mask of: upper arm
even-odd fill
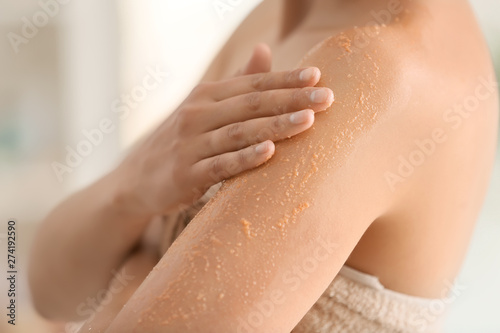
[[[394,61],[376,45],[351,53],[345,48],[345,34],[329,39],[314,49],[303,60],[300,66],[318,66],[322,72],[320,85],[330,87],[334,92],[336,100],[327,112],[317,114],[315,123],[311,129],[287,140],[277,143],[275,156],[266,164],[226,181],[217,193],[191,222],[146,280],[115,322],[114,328],[139,327],[141,332],[156,331],[155,326],[175,333],[189,328],[194,331],[233,332],[243,325],[258,326],[257,331],[273,332],[290,331],[300,320],[328,286],[370,224],[389,209],[395,198],[383,176],[388,167],[384,154],[391,154],[391,144],[385,135],[392,110],[405,107],[405,92],[398,89],[400,76],[395,72],[397,66],[392,66],[389,74],[381,65]]]

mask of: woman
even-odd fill
[[[467,1],[360,0],[356,1],[327,0],[265,1],[250,14],[221,51],[198,88],[162,126],[178,130],[176,136],[161,127],[108,176],[58,207],[46,220],[35,242],[30,274],[36,304],[45,316],[75,318],[86,308],[82,302],[90,295],[94,297],[110,282],[108,296],[86,313],[91,317],[81,330],[116,332],[378,332],[437,332],[452,295],[461,292],[453,283],[459,271],[488,182],[495,149],[498,119],[498,95],[488,52]],[[285,133],[261,118],[307,108],[302,125]],[[270,72],[270,52],[262,45],[256,48],[244,75],[225,80],[238,68],[246,54],[261,40],[271,47],[275,72]],[[311,126],[309,130],[273,145],[267,140],[263,155],[249,149],[232,163],[233,151],[267,139],[280,139],[300,132]],[[185,205],[200,197],[206,187],[230,177],[218,191],[216,187],[187,209]],[[155,237],[162,222],[149,222],[154,215],[169,213],[163,220],[162,245]],[[184,226],[185,219],[191,222],[173,244],[169,245]],[[55,231],[61,234],[57,243],[49,240]],[[310,86],[330,88],[313,94]],[[158,263],[154,254],[158,248],[164,251]],[[76,219],[68,227],[61,224],[69,217]],[[221,114],[205,113],[216,105]],[[313,111],[328,110],[317,115],[312,127]],[[190,220],[212,194],[213,198]],[[273,158],[257,168],[248,170],[269,158]],[[301,69],[318,67],[304,74]]]

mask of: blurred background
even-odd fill
[[[67,195],[97,179],[117,164],[126,148],[168,115],[198,81],[213,57],[238,24],[260,1],[256,0],[222,1],[229,9],[222,18],[216,11],[212,0],[175,1],[171,0],[120,1],[84,0],[0,0],[0,259],[1,272],[7,272],[7,220],[14,219],[17,223],[18,304],[16,326],[7,325],[5,316],[7,281],[0,278],[1,332],[69,332],[68,326],[43,321],[32,310],[26,279],[26,264],[29,247],[38,223],[51,208]],[[500,333],[500,325],[500,208],[500,160],[498,156],[488,195],[476,228],[468,255],[458,280],[466,288],[452,305],[446,324],[447,332],[463,332]],[[497,71],[500,71],[500,21],[495,14],[500,12],[500,2],[496,0],[471,0],[490,47]],[[108,123],[107,132],[85,147],[79,146],[87,133],[100,128],[103,121]],[[162,72],[154,89],[143,89],[142,80],[153,72]],[[62,167],[68,155],[79,149],[87,155],[74,159],[71,167]]]

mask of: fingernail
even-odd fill
[[[327,102],[330,98],[331,94],[330,93],[330,89],[324,88],[320,89],[318,89],[313,91],[310,96],[310,98],[311,102],[316,103],[323,103]]]
[[[257,154],[262,154],[268,151],[268,146],[267,141],[266,141],[259,144],[255,147],[255,150]]]
[[[301,124],[307,122],[307,119],[308,121],[310,111],[308,110],[301,110],[303,111],[294,112],[294,113],[290,115],[289,119],[292,124]]]
[[[299,78],[302,81],[310,81],[316,74],[316,68],[308,68],[306,69],[301,71]]]

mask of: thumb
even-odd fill
[[[268,45],[264,43],[259,43],[261,44],[256,45],[253,51],[252,56],[246,66],[243,70],[239,70],[236,74],[236,76],[243,75],[247,75],[267,72],[271,72],[272,53]]]

